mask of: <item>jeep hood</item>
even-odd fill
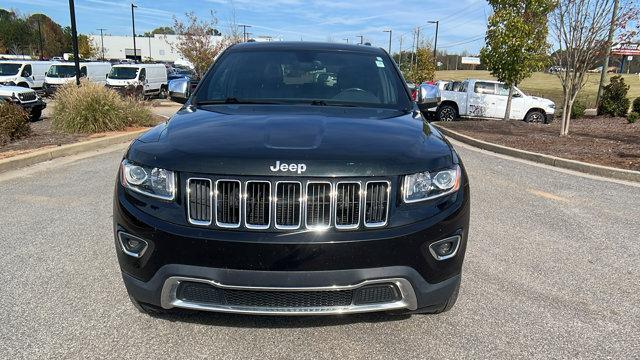
[[[395,110],[327,107],[273,105],[269,106],[226,105],[208,107],[208,110],[188,108],[181,110],[167,122],[154,128],[140,137],[130,148],[127,156],[130,160],[146,165],[187,172],[232,175],[306,176],[388,176],[449,167],[453,164],[452,150],[437,131],[424,122],[418,112],[406,114]],[[277,162],[288,164],[303,164],[307,167],[304,173],[270,170]]]

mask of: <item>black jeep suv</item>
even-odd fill
[[[457,299],[468,232],[470,199],[468,180],[460,158],[440,133],[423,119],[393,59],[383,50],[368,46],[284,42],[276,43],[244,43],[230,47],[219,56],[188,101],[172,118],[133,141],[122,161],[115,189],[114,210],[115,244],[124,282],[132,302],[142,311],[155,312],[178,308],[236,313],[292,315],[307,314],[342,314],[379,311],[435,313],[449,310]]]

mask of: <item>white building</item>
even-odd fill
[[[178,35],[161,35],[157,34],[152,37],[136,37],[136,44],[138,60],[145,60],[149,59],[159,61],[174,62],[183,60],[175,50],[172,45],[177,41]],[[102,45],[104,41],[104,59],[134,59],[133,42],[132,36],[110,36],[105,35],[101,40],[101,35],[90,35],[91,40],[98,50],[98,57],[102,57]],[[212,41],[219,41],[223,38],[219,36],[212,36]]]

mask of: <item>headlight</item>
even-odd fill
[[[165,200],[173,200],[175,197],[175,176],[174,172],[168,170],[157,168],[153,168],[131,163],[124,159],[121,165],[121,181],[122,185],[132,190],[145,195]]]
[[[461,180],[461,171],[460,167],[456,165],[453,169],[449,169],[436,172],[425,172],[408,175],[405,176],[403,188],[403,199],[405,203],[409,203],[427,200],[437,198],[454,192],[459,189]]]

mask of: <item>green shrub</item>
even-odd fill
[[[639,97],[635,99],[632,104],[632,112],[639,113],[640,113],[640,97]]]
[[[581,101],[577,100],[573,103],[573,105],[571,111],[571,119],[575,119],[583,117],[585,115],[586,107]]]
[[[52,115],[54,127],[62,131],[70,133],[94,133],[98,132],[122,130],[130,126],[148,126],[153,125],[153,115],[148,107],[141,102],[131,99],[124,99],[114,91],[99,84],[83,81],[79,87],[72,83],[67,84],[58,89],[54,98],[55,102]]]
[[[32,132],[29,124],[29,115],[20,107],[8,102],[0,100],[0,145],[4,145],[11,141],[19,139],[27,136]]]
[[[640,114],[637,112],[632,112],[627,115],[627,119],[628,123],[634,123],[640,118]]]
[[[615,76],[610,79],[610,83],[603,88],[603,93],[600,104],[598,108],[598,115],[606,115],[622,117],[626,116],[630,105],[630,101],[627,97],[627,93],[630,87],[630,86],[624,83],[624,79],[620,76]]]

